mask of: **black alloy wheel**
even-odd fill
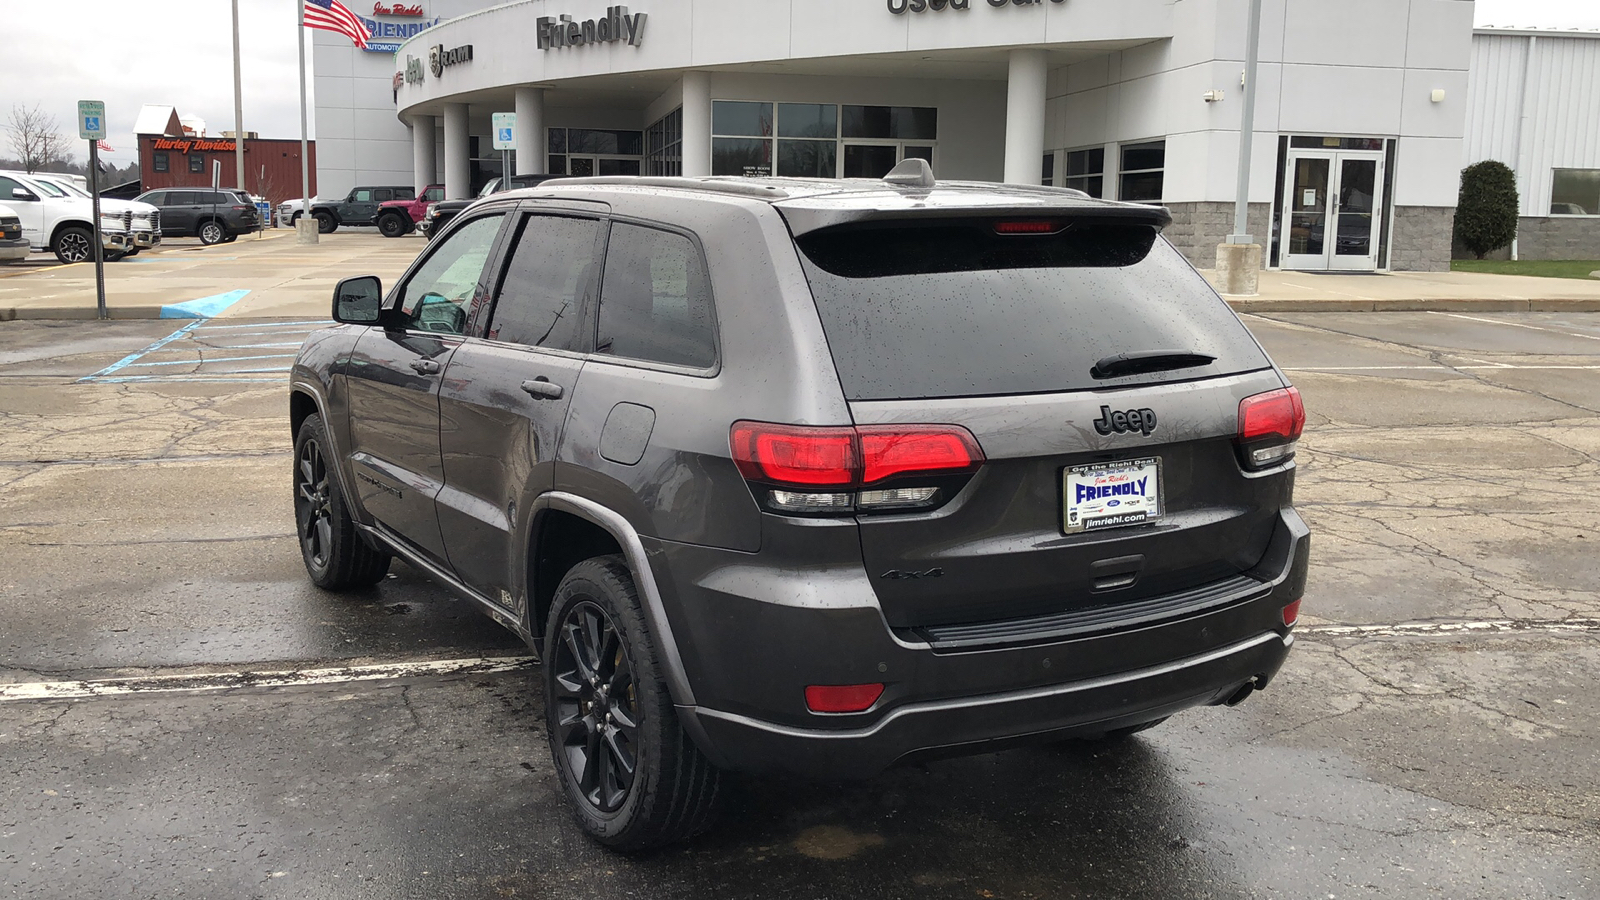
[[[87,229],[74,226],[62,230],[57,236],[53,250],[59,261],[66,264],[88,261],[93,259],[92,243],[94,235]]]
[[[409,223],[400,215],[392,213],[387,213],[380,218],[378,225],[381,234],[387,238],[398,238],[404,236],[407,232]]]
[[[318,569],[327,569],[331,556],[334,529],[331,506],[331,486],[327,466],[318,442],[314,439],[303,442],[298,454],[295,476],[295,506],[299,537],[308,566]]]
[[[335,591],[372,586],[384,578],[392,561],[388,552],[371,545],[359,532],[346,507],[337,472],[327,451],[331,446],[320,416],[313,414],[302,423],[296,434],[294,449],[293,497],[298,539],[307,573],[313,583],[323,589]]]
[[[226,230],[217,220],[208,220],[200,224],[197,234],[202,244],[207,245],[214,245],[222,242],[227,236]]]
[[[555,739],[565,756],[568,769],[574,775],[578,792],[601,813],[614,813],[623,806],[635,781],[638,761],[639,709],[632,669],[615,624],[599,606],[588,600],[571,607],[561,624],[555,657],[549,663],[554,667]]]

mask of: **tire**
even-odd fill
[[[318,222],[318,227],[319,233],[326,234],[334,232],[338,227],[338,223],[335,219],[332,214],[324,211],[318,211],[313,214]]]
[[[78,226],[70,226],[58,232],[52,242],[51,249],[61,263],[68,264],[93,260],[93,234],[89,229]]]
[[[565,575],[553,599],[544,638],[543,673],[547,731],[557,775],[580,827],[597,841],[619,851],[637,851],[683,841],[706,829],[714,821],[722,774],[704,757],[682,729],[660,669],[629,570],[619,556],[603,556],[580,562]],[[627,778],[626,759],[631,755],[634,769]]]
[[[357,529],[347,510],[336,467],[331,464],[328,450],[331,446],[320,415],[312,414],[301,425],[295,438],[293,487],[297,535],[308,575],[315,585],[331,592],[371,586],[385,577],[391,561],[390,555],[368,545]]]
[[[211,246],[223,242],[227,237],[227,228],[216,220],[205,220],[198,225],[196,233],[203,245]]]
[[[409,224],[401,215],[389,213],[382,216],[378,222],[379,231],[385,238],[398,238],[404,236],[409,230]]]
[[[125,252],[125,257],[133,257],[139,254],[144,248],[140,248],[136,247]]]
[[[238,234],[230,232],[223,240],[223,243],[232,243],[236,241],[238,237]]]
[[[123,259],[130,254],[126,251],[119,251],[107,250],[103,252],[103,258],[105,262],[116,262]]]

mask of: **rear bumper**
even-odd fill
[[[711,747],[713,760],[732,768],[757,771],[776,770],[822,779],[869,777],[904,761],[990,752],[1019,744],[1091,735],[1155,720],[1188,708],[1224,702],[1246,684],[1264,686],[1280,668],[1293,642],[1293,635],[1268,632],[1209,652],[1151,667],[1047,687],[900,706],[869,727],[842,731],[788,727],[745,716],[706,709],[680,710]]]
[[[1309,551],[1309,531],[1292,509],[1283,509],[1266,554],[1249,575],[1258,586],[1218,606],[1178,612],[1166,619],[1114,621],[1093,632],[1054,634],[984,646],[942,647],[888,627],[860,558],[854,531],[813,523],[804,538],[808,552],[831,548],[838,565],[801,568],[760,564],[772,535],[757,555],[647,540],[646,545],[693,697],[679,699],[679,716],[708,757],[721,767],[750,772],[782,771],[822,778],[869,777],[901,761],[927,756],[985,752],[1018,743],[1102,732],[1159,718],[1185,708],[1223,702],[1248,683],[1263,688],[1280,668],[1294,639],[1281,610],[1303,594]],[[885,684],[883,695],[871,709],[853,714],[812,714],[803,703],[806,685]]]

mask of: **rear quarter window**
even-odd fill
[[[849,400],[878,400],[1044,393],[1190,380],[1264,368],[1271,365],[1251,335],[1197,272],[1150,225],[1105,219],[1073,218],[1053,234],[998,234],[994,220],[893,221],[834,226],[800,236],[797,242],[839,377]],[[1114,355],[1158,350],[1188,351],[1216,358],[1200,367],[1099,379],[1090,373],[1097,361]]]

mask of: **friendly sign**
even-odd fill
[[[86,140],[102,140],[106,137],[105,120],[105,103],[101,101],[78,101],[78,115],[80,138]]]
[[[492,114],[492,126],[494,134],[493,149],[498,150],[509,150],[516,149],[514,134],[516,122],[516,112],[499,112]]]

